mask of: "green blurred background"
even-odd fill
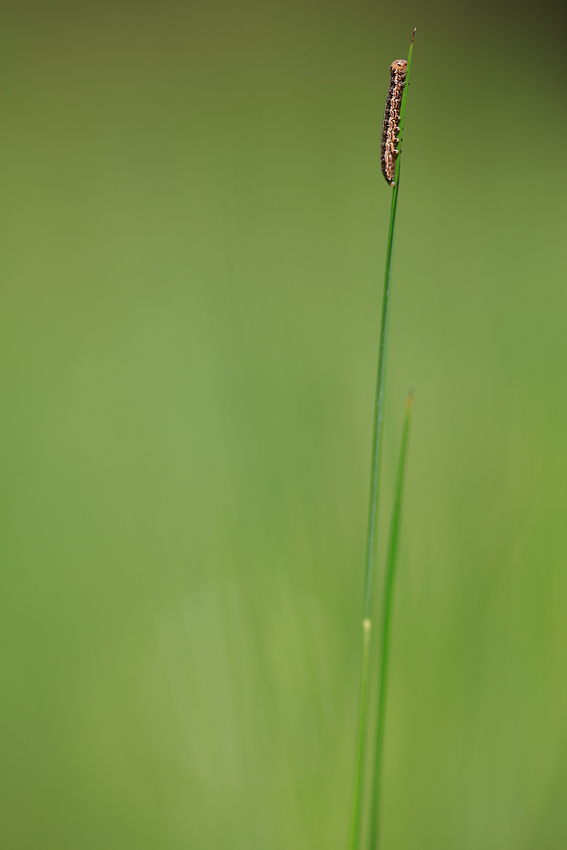
[[[305,850],[346,848],[353,776],[371,426],[390,192],[379,171],[380,130],[390,61],[406,55],[413,26],[418,26],[406,125],[394,273],[385,434],[380,564],[387,530],[406,391],[416,389],[394,618],[385,764],[383,850],[554,849],[567,847],[567,394],[567,156],[567,83],[564,4],[383,3],[309,0],[79,4],[62,0],[53,4],[13,4],[3,8],[0,42],[1,287],[1,746],[0,815],[2,848]]]

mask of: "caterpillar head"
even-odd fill
[[[405,75],[407,68],[407,61],[403,59],[393,61],[390,68],[391,74],[401,74]]]

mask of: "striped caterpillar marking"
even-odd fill
[[[395,165],[398,154],[400,115],[403,90],[406,82],[407,66],[407,60],[395,60],[390,66],[390,83],[385,107],[381,145],[381,162],[382,172],[388,184],[394,186]]]

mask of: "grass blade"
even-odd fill
[[[371,822],[369,840],[369,850],[377,850],[379,842],[381,778],[386,710],[389,651],[393,591],[399,533],[403,486],[409,431],[413,402],[413,397],[411,391],[407,400],[398,468],[395,497],[391,522],[384,587],[382,622],[379,692],[377,726],[375,746],[375,758],[372,797]]]
[[[363,639],[362,667],[356,752],[354,793],[349,844],[349,850],[358,850],[360,837],[364,791],[364,772],[367,735],[368,687],[370,672],[370,646],[372,602],[376,554],[376,538],[378,515],[382,432],[390,299],[393,250],[401,158],[401,152],[396,161],[395,174],[388,236],[381,326],[371,462],[371,477],[365,565]],[[408,89],[407,83],[403,93],[400,114],[400,138],[403,130],[403,121]],[[409,49],[406,79],[408,84],[415,32],[414,28]]]

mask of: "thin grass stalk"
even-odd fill
[[[375,850],[379,847],[380,823],[381,784],[387,697],[388,670],[393,594],[398,545],[405,468],[410,424],[413,402],[413,396],[410,391],[407,400],[398,467],[395,497],[392,515],[384,586],[380,662],[379,692],[372,795],[371,819],[368,850]]]
[[[349,850],[359,850],[364,795],[365,757],[367,745],[367,726],[371,649],[370,642],[372,623],[372,606],[376,553],[383,419],[387,346],[388,339],[393,250],[401,160],[401,154],[396,158],[395,174],[388,236],[381,324],[371,460],[371,476],[365,564],[362,667],[360,688],[354,790],[349,846]],[[408,88],[407,83],[403,93],[400,111],[400,138],[403,128],[403,121]],[[415,32],[414,28],[409,49],[406,79],[408,83]]]

